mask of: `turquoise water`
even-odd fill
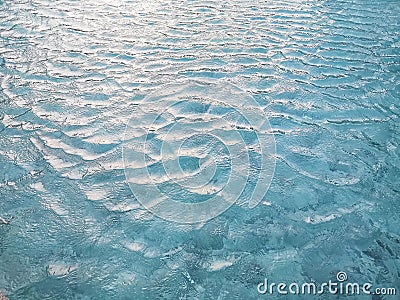
[[[217,1],[98,1],[2,0],[0,8],[0,292],[11,299],[343,299],[338,295],[294,296],[259,295],[256,286],[266,278],[276,282],[326,282],[334,279],[339,271],[346,272],[352,282],[370,282],[376,286],[400,288],[400,181],[399,119],[400,23],[400,1],[353,0]],[[142,100],[165,85],[178,83],[189,79],[236,86],[253,97],[269,120],[276,143],[276,168],[269,190],[261,202],[252,209],[242,203],[235,204],[214,219],[194,225],[164,221],[146,210],[136,199],[127,182],[122,156],[126,124],[143,121],[140,112]],[[347,296],[351,299],[395,299],[399,296]],[[197,169],[199,163],[190,158],[181,164],[187,169]],[[232,97],[229,103],[240,106],[240,98]],[[218,168],[229,173],[222,161]]]

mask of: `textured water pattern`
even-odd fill
[[[263,200],[272,179],[276,163],[276,147],[272,130],[265,113],[255,99],[236,86],[232,85],[227,82],[197,81],[190,80],[162,86],[157,92],[149,95],[139,104],[127,126],[123,148],[123,156],[126,179],[136,199],[147,209],[163,219],[179,223],[194,224],[205,222],[221,214],[234,204],[255,207]]]
[[[375,285],[400,287],[400,221],[399,79],[400,63],[400,1],[390,0],[223,1],[99,1],[1,0],[0,5],[0,256],[0,290],[11,299],[257,299],[257,283],[266,277],[276,282],[329,281],[339,271],[345,271],[353,282],[370,282]],[[275,135],[277,147],[277,162],[275,176],[264,201],[253,210],[244,205],[234,205],[223,214],[205,224],[181,225],[164,221],[147,212],[135,199],[125,180],[121,151],[125,127],[143,98],[161,86],[186,78],[231,82],[253,96],[268,116]],[[314,299],[339,299],[324,294]],[[310,299],[296,295],[294,299]]]

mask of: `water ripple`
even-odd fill
[[[255,286],[269,273],[302,283],[305,277],[327,282],[332,270],[352,271],[352,280],[392,283],[398,275],[394,254],[399,252],[399,175],[400,170],[399,119],[400,7],[397,0],[373,1],[352,0],[262,1],[233,0],[225,1],[94,1],[2,0],[0,7],[0,275],[0,298],[25,299],[107,298],[112,299],[159,299],[197,298],[208,299],[257,298]],[[123,138],[126,125],[135,115],[144,116],[140,102],[161,85],[188,78],[232,83],[251,94],[269,118],[277,144],[277,170],[269,193],[257,209],[249,212],[241,202],[216,220],[194,226],[166,224],[145,211],[133,196],[126,182],[122,162],[122,148],[131,142]],[[154,129],[160,140],[176,141],[178,137],[162,135],[173,121],[169,120]],[[178,106],[171,115],[191,119]],[[232,145],[237,144],[229,128],[224,133]],[[209,124],[216,121],[200,115],[198,121]],[[189,163],[187,171],[196,179],[196,169]],[[196,150],[187,148],[187,158]],[[139,129],[132,138],[140,138]],[[160,182],[171,180],[160,176]]]

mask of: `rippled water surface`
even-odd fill
[[[343,270],[355,282],[370,282],[375,285],[400,287],[400,180],[399,76],[400,72],[400,2],[396,0],[249,1],[245,0],[211,1],[104,1],[0,0],[0,291],[10,299],[258,299],[257,284],[266,277],[277,282],[326,282]],[[182,225],[165,221],[147,212],[135,199],[126,181],[122,156],[125,126],[134,119],[143,98],[163,85],[190,79],[233,84],[253,96],[269,119],[276,142],[276,171],[269,190],[261,204],[252,209],[239,203],[206,224]],[[325,294],[314,299],[339,299]],[[384,298],[368,296],[364,299],[397,299],[393,296]]]

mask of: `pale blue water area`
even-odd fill
[[[399,85],[400,65],[400,2],[396,0],[318,0],[253,1],[239,0],[217,1],[152,1],[0,0],[0,293],[11,299],[389,299],[396,299],[400,296],[280,295],[259,295],[256,286],[266,278],[276,282],[326,282],[334,279],[339,271],[346,272],[352,282],[370,282],[375,286],[400,288],[400,125]],[[276,140],[276,171],[269,190],[261,204],[252,209],[245,205],[235,205],[205,224],[181,225],[163,220],[147,212],[136,200],[126,181],[122,158],[124,130],[144,97],[161,86],[187,79],[232,83],[254,97],[269,119]],[[199,163],[189,159],[184,165],[195,170]]]

